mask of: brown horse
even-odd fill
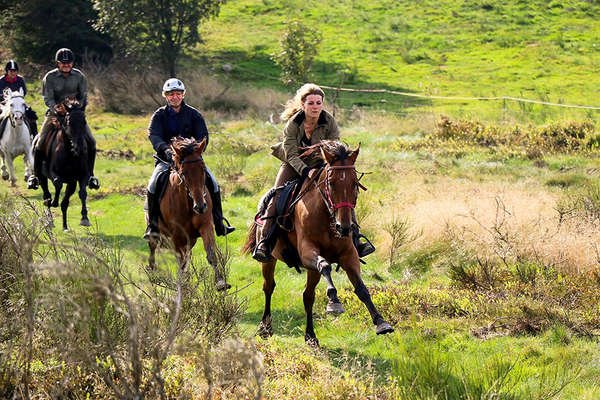
[[[353,151],[340,143],[332,141],[324,141],[307,148],[301,156],[320,155],[325,163],[320,172],[304,183],[300,193],[301,198],[297,202],[292,213],[294,226],[293,231],[282,233],[288,237],[280,237],[273,251],[274,260],[261,264],[264,281],[265,305],[258,333],[265,338],[273,334],[271,311],[271,297],[275,287],[274,272],[277,259],[284,261],[283,254],[289,253],[285,246],[288,240],[297,252],[299,262],[307,271],[307,279],[303,297],[306,319],[305,341],[311,346],[319,346],[313,327],[312,309],[315,296],[315,289],[322,274],[327,282],[327,295],[330,300],[329,309],[331,305],[340,304],[331,277],[331,263],[338,263],[346,273],[355,290],[356,295],[367,307],[378,334],[391,333],[393,329],[378,312],[360,275],[360,260],[351,238],[353,219],[353,211],[358,197],[359,183],[354,163],[359,153],[359,147]],[[248,254],[255,247],[260,227],[255,223],[250,229],[247,240],[242,251]]]
[[[198,237],[202,238],[207,258],[215,272],[215,282],[218,290],[226,290],[232,286],[226,282],[223,271],[219,268],[217,260],[215,234],[212,213],[212,202],[206,186],[206,166],[202,156],[206,146],[206,138],[199,143],[194,139],[177,137],[173,139],[171,146],[173,153],[173,164],[165,191],[160,203],[161,217],[159,221],[160,234],[172,240],[181,269],[185,269],[191,255],[192,249]],[[155,250],[159,244],[157,240],[149,240],[150,251],[149,266],[152,270],[156,267],[155,258]]]

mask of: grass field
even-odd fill
[[[600,368],[598,336],[600,332],[600,273],[599,269],[600,205],[598,138],[594,120],[599,112],[508,102],[457,102],[364,94],[340,94],[336,102],[342,138],[352,147],[361,146],[357,169],[369,173],[361,181],[369,190],[360,194],[357,213],[363,231],[378,248],[361,271],[377,307],[396,330],[392,335],[376,336],[367,313],[343,273],[333,275],[346,311],[342,316],[326,315],[325,285],[318,286],[314,326],[322,347],[318,351],[305,346],[302,297],[305,275],[280,264],[276,271],[273,310],[275,335],[267,341],[254,336],[263,308],[262,279],[258,263],[239,252],[261,196],[271,185],[280,163],[269,155],[268,145],[279,141],[283,124],[264,116],[279,112],[278,100],[287,96],[269,54],[275,50],[285,22],[294,17],[322,31],[323,39],[314,70],[314,80],[320,84],[358,88],[378,88],[446,96],[514,96],[560,103],[596,105],[600,54],[600,26],[596,20],[600,4],[592,1],[472,1],[332,1],[240,0],[224,4],[220,17],[202,27],[205,42],[181,60],[186,74],[193,77],[208,75],[222,86],[194,86],[189,95],[192,105],[217,92],[236,92],[236,108],[243,99],[266,105],[264,110],[234,108],[225,95],[214,108],[201,108],[212,136],[205,160],[223,187],[225,215],[238,230],[218,243],[232,252],[229,278],[246,308],[236,329],[243,342],[260,354],[263,397],[275,399],[598,399]],[[69,211],[70,234],[55,230],[56,238],[67,243],[73,238],[100,238],[107,248],[120,249],[127,272],[142,280],[149,250],[141,237],[145,228],[143,209],[145,187],[153,168],[152,150],[145,134],[150,115],[123,115],[102,111],[97,102],[87,112],[100,150],[95,168],[103,187],[89,194],[90,228],[79,227],[79,200],[74,196]],[[169,398],[202,398],[208,392],[202,357],[193,352],[175,355],[164,364]],[[85,374],[38,354],[33,372],[32,390],[43,396],[56,381]],[[73,398],[111,397],[100,379],[70,378]],[[0,182],[1,201],[13,203],[20,194],[41,207],[41,192],[26,191],[22,179],[15,190]],[[242,382],[221,381],[222,391],[211,398],[257,398]],[[40,115],[43,110],[38,82],[31,82],[31,102]],[[568,131],[565,121],[589,123],[581,139]],[[174,270],[174,258],[164,249],[158,263],[165,270]],[[442,131],[440,114],[448,114],[457,132]],[[199,265],[206,255],[198,244],[193,255]],[[233,64],[230,74],[219,71],[223,63]],[[47,332],[37,332],[42,347]],[[22,159],[17,160],[17,170],[23,175]]]

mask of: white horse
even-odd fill
[[[0,168],[2,175],[2,179],[6,180],[10,179],[11,186],[15,186],[16,182],[13,161],[18,155],[23,155],[25,164],[25,182],[30,177],[33,164],[33,160],[30,135],[28,126],[24,121],[26,107],[23,90],[15,91],[6,88],[3,93],[4,100],[5,104],[1,107],[0,120],[9,119],[6,123],[5,127],[0,133]]]

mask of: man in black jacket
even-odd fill
[[[169,144],[172,138],[179,136],[186,138],[193,138],[200,141],[206,137],[207,143],[209,135],[203,116],[194,108],[184,103],[185,89],[184,84],[179,79],[171,78],[164,83],[162,93],[168,104],[156,110],[152,116],[148,130],[148,136],[156,153],[156,160],[155,169],[150,179],[147,192],[148,214],[149,220],[147,229],[144,235],[144,239],[149,240],[157,238],[159,234],[158,221],[160,210],[158,181],[161,175],[168,173],[173,154]],[[223,216],[220,192],[218,184],[207,166],[207,178],[206,183],[210,193],[213,206],[212,210],[216,235],[223,236],[232,232],[236,229],[230,226]]]

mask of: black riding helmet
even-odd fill
[[[69,62],[74,62],[74,55],[72,51],[70,49],[66,48],[61,48],[56,52],[55,59],[56,62],[64,62],[62,63]]]
[[[5,71],[6,72],[9,70],[19,70],[18,64],[13,60],[8,60],[10,61],[6,64]]]

